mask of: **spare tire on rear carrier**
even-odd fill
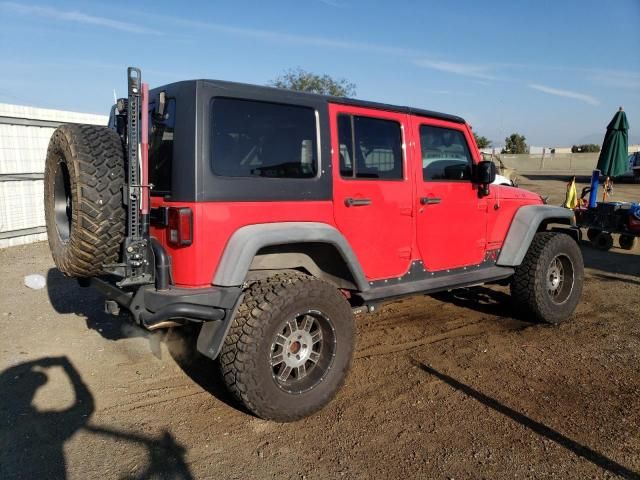
[[[123,144],[118,134],[109,128],[100,126],[68,124],[58,127],[50,139],[46,158],[44,184],[44,204],[48,240],[55,264],[66,275],[76,277],[91,277],[101,273],[106,265],[118,262],[126,226],[126,209],[123,203],[123,188],[125,184],[125,160]]]

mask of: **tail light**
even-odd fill
[[[190,208],[186,207],[171,207],[168,211],[168,219],[167,224],[168,228],[167,237],[167,241],[171,246],[178,247],[188,246],[192,244],[193,238],[193,229],[192,212]]]

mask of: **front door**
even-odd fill
[[[417,243],[425,268],[429,271],[439,271],[481,264],[484,259],[487,241],[486,237],[488,200],[479,195],[478,185],[471,182],[471,175],[473,164],[478,161],[471,152],[477,152],[466,125],[412,116],[412,125],[414,136],[417,140],[416,151],[421,157],[421,161],[416,162],[416,173],[417,195],[414,202],[417,213]]]
[[[409,131],[408,115],[341,105],[329,104],[332,146],[334,215],[337,226],[354,250],[368,279],[376,280],[402,276],[410,268],[413,231],[413,178],[408,167],[405,133]]]

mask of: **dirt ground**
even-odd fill
[[[244,412],[226,395],[210,361],[192,351],[187,333],[149,334],[129,324],[125,318],[104,315],[100,295],[61,276],[54,268],[46,243],[0,250],[0,478],[99,478],[200,478],[223,479],[274,478],[320,479],[331,478],[379,479],[384,478],[640,478],[640,250],[600,252],[585,244],[582,249],[587,269],[584,295],[572,321],[557,328],[524,322],[503,287],[482,287],[435,296],[418,296],[385,305],[378,313],[357,317],[358,341],[355,362],[345,387],[328,407],[312,417],[293,424],[278,424],[260,420]],[[564,194],[564,179],[540,175],[521,177],[521,186],[550,196],[550,203],[560,204]],[[47,288],[34,291],[23,286],[24,275],[39,272],[48,278]],[[617,186],[615,199],[640,200],[640,185]]]

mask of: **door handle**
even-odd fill
[[[441,198],[431,197],[421,197],[420,200],[421,205],[426,205],[437,204],[441,203]]]
[[[346,198],[344,202],[347,207],[358,206],[366,206],[371,204],[371,200],[366,198],[362,198],[356,199],[352,198],[348,197],[350,198]]]

